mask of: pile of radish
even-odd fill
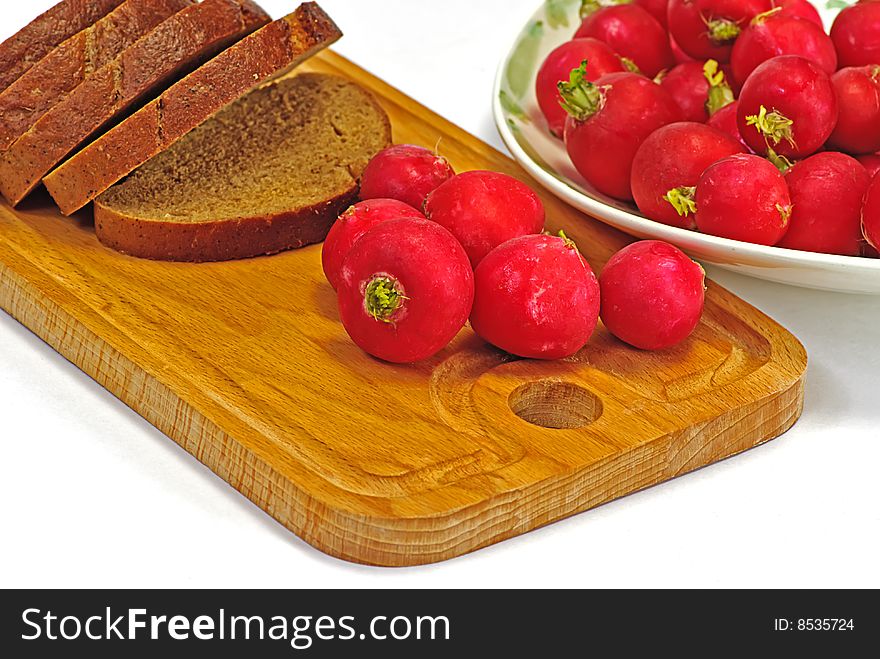
[[[876,257],[880,237],[880,0],[863,0],[841,11],[828,35],[816,10],[807,0],[604,0],[583,0],[582,22],[573,39],[550,53],[537,77],[537,98],[550,132],[563,140],[574,167],[599,193],[634,204],[645,217],[665,224],[750,243],[840,255]]]
[[[654,241],[636,242],[612,257],[599,280],[576,246],[564,233],[554,236],[544,233],[545,215],[544,205],[531,188],[509,175],[481,170],[456,174],[445,159],[419,146],[391,146],[372,159],[362,176],[360,201],[340,216],[325,241],[321,258],[325,275],[337,293],[341,323],[356,345],[372,356],[393,363],[413,363],[430,358],[448,345],[469,321],[475,333],[489,343],[518,357],[549,360],[570,357],[582,349],[595,331],[600,315],[609,331],[623,341],[643,350],[662,350],[688,339],[702,317],[705,287],[703,269],[670,244]]]

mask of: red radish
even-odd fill
[[[475,296],[470,325],[480,337],[495,346],[520,357],[538,359],[560,359],[573,355],[586,345],[597,325],[600,305],[599,285],[595,275],[572,241],[562,235],[558,237],[543,235],[526,236],[512,240],[497,248],[482,261],[475,272]]]
[[[863,232],[869,246],[874,249],[874,254],[876,254],[876,250],[880,249],[880,176],[875,175],[869,185],[864,201],[862,216]],[[867,250],[867,254],[871,255],[871,250]]]
[[[677,248],[667,243],[658,241],[641,241],[626,247],[610,259],[600,276],[601,301],[601,318],[606,328],[617,338],[637,348],[645,350],[662,350],[679,344],[690,336],[702,317],[705,295],[705,274],[702,268]]]
[[[669,0],[667,11],[667,23],[671,39],[685,54],[693,59],[701,61],[711,58],[723,62],[728,62],[730,57],[731,45],[726,43],[718,44],[710,40],[707,25],[702,16],[695,0]]]
[[[828,147],[853,154],[872,154],[880,149],[880,64],[863,67],[847,67],[834,74],[831,79],[837,96],[839,111],[838,122],[828,141]]]
[[[671,35],[685,53],[698,60],[714,59],[722,63],[729,62],[733,44],[747,23],[757,15],[770,9],[770,0],[670,0],[667,11],[668,27]]]
[[[862,234],[860,224],[862,201],[869,183],[869,177],[863,166],[850,156],[835,152],[822,152],[795,164],[788,170],[786,177],[793,206],[789,230],[778,246],[799,250],[832,254],[858,256],[860,252]]]
[[[696,61],[691,61],[676,66],[661,76],[659,84],[675,101],[681,111],[681,118],[687,121],[704,122],[709,118],[705,106],[708,92],[708,84],[703,73],[703,63]]]
[[[879,251],[867,242],[867,239],[865,239],[861,256],[868,258],[873,258],[875,259],[880,258],[880,251]]]
[[[735,138],[738,141],[747,149],[751,151],[743,139],[740,133],[737,121],[738,101],[734,102],[724,107],[710,117],[707,124],[712,127]]]
[[[876,154],[859,155],[855,157],[866,169],[870,177],[873,178],[880,170],[880,154]]]
[[[758,66],[745,83],[739,98],[738,121],[740,132],[748,145],[758,154],[779,155],[789,158],[805,158],[820,149],[834,129],[838,115],[836,95],[829,76],[815,64],[799,56],[789,55],[773,58]]]
[[[681,122],[668,125],[656,131],[647,138],[634,158],[632,170],[632,193],[639,210],[650,219],[681,228],[694,228],[694,209],[692,196],[693,190],[702,174],[709,165],[723,158],[746,151],[742,145],[732,137],[704,124],[689,122]]]
[[[322,262],[324,273],[333,288],[337,290],[343,262],[348,253],[360,237],[373,227],[387,221],[404,218],[413,219],[425,219],[424,215],[408,204],[392,199],[374,199],[361,202],[351,207],[340,216],[330,231],[324,243],[322,254]]]
[[[677,63],[683,63],[695,61],[698,61],[686,54],[670,35],[670,45],[674,58]]]
[[[640,6],[653,16],[665,30],[667,26],[667,0],[633,0],[633,4]]]
[[[536,91],[538,103],[553,134],[562,138],[567,113],[561,105],[561,98],[558,88],[560,82],[568,81],[572,70],[586,62],[586,80],[593,81],[608,73],[625,71],[622,61],[612,49],[605,43],[593,38],[581,38],[567,42],[555,49],[545,60],[538,73],[536,85]]]
[[[580,16],[582,20],[604,7],[609,6],[627,4],[633,4],[639,6],[644,9],[660,23],[663,28],[666,29],[666,16],[667,0],[581,0]]]
[[[839,13],[832,26],[830,33],[831,38],[836,48],[841,67],[864,66],[875,64],[880,64],[880,3],[873,1],[865,1],[845,8]]]
[[[588,15],[576,33],[575,38],[591,37],[604,42],[614,51],[634,64],[640,72],[653,79],[661,70],[670,68],[674,65],[674,61],[666,32],[661,24],[642,7],[632,4],[605,6]]]
[[[643,76],[630,73],[616,73],[603,76],[594,84],[585,80],[583,67],[573,71],[569,82],[559,85],[565,107],[570,115],[566,122],[565,142],[568,153],[576,169],[600,193],[622,200],[631,200],[630,177],[633,157],[643,141],[659,127],[678,120],[680,111],[674,101],[662,88]]]
[[[543,232],[545,213],[543,203],[530,187],[508,175],[484,171],[471,171],[459,175],[449,180],[428,196],[425,205],[426,216],[448,230],[460,241],[474,268],[491,251],[506,241],[520,236]]]
[[[767,160],[756,155],[738,154],[719,161],[710,166],[701,176],[695,190],[696,214],[696,225],[700,232],[729,239],[764,245],[775,245],[786,234],[792,210],[787,183],[779,169]]]
[[[732,74],[739,84],[743,85],[749,76],[761,63],[780,55],[798,55],[815,63],[829,76],[837,70],[837,56],[833,42],[821,27],[809,21],[781,14],[782,8],[777,8],[755,17],[744,30],[734,45],[731,58]]]
[[[824,25],[821,17],[815,6],[808,0],[773,0],[773,7],[777,7],[781,9],[780,15],[800,18],[812,22],[824,30]]]
[[[399,219],[386,222],[372,228],[357,241],[343,262],[338,293],[339,309],[342,322],[351,339],[368,354],[391,363],[412,363],[431,357],[445,347],[465,325],[472,308],[474,289],[473,274],[465,252],[453,236],[436,223],[425,220]]]
[[[387,148],[375,156],[366,167],[362,176],[360,194],[362,200],[385,198],[397,199],[421,211],[426,196],[440,185],[456,174],[446,159],[422,147],[409,145],[396,145]]]
[[[709,59],[706,63],[693,61],[678,65],[662,78],[660,84],[673,98],[681,110],[683,118],[687,121],[705,123],[710,116],[725,106],[734,102],[733,92],[717,62]]]

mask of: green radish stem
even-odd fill
[[[746,117],[746,122],[748,126],[755,126],[758,132],[765,137],[769,147],[769,141],[772,140],[774,145],[778,145],[781,141],[785,140],[790,144],[792,148],[796,148],[796,144],[793,138],[792,128],[795,122],[775,110],[768,112],[765,106],[761,105],[759,111],[759,115],[750,115]]]
[[[741,34],[741,28],[736,22],[726,19],[716,19],[707,22],[709,39],[716,45],[723,45],[733,41]]]
[[[580,66],[572,71],[568,82],[562,81],[558,83],[558,89],[562,100],[560,104],[569,114],[579,121],[586,121],[603,107],[605,101],[604,90],[586,79],[587,60],[584,60]]]
[[[618,56],[625,69],[629,72],[641,75],[642,73],[640,69],[632,59],[622,56]]]
[[[713,59],[706,60],[703,70],[705,78],[709,84],[709,88],[708,97],[706,105],[707,112],[711,116],[723,108],[735,101],[734,93],[717,61]]]
[[[408,298],[403,294],[398,281],[388,276],[377,275],[367,285],[365,293],[365,307],[367,311],[375,320],[391,324],[391,319]]]
[[[680,217],[686,217],[696,213],[697,209],[696,203],[694,197],[696,189],[694,186],[682,186],[671,190],[662,198],[666,201],[671,204]]]
[[[872,80],[876,83],[876,82],[880,82],[880,66],[875,65],[871,70],[870,76]]]
[[[767,159],[784,174],[792,167],[794,163],[783,155],[777,153],[775,150],[768,146]]]
[[[752,25],[760,25],[766,22],[767,19],[777,14],[783,10],[783,7],[779,6],[759,14],[754,17],[751,22]]]
[[[557,236],[563,239],[567,248],[577,250],[577,244],[571,239],[567,236],[564,230],[560,230]]]

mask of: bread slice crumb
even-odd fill
[[[218,261],[269,254],[322,241],[340,212],[355,200],[360,175],[371,157],[391,143],[391,131],[388,117],[370,93],[344,78],[306,72],[259,88],[207,121],[98,198],[95,205],[95,224],[99,239],[108,246],[132,255],[159,260],[194,261]]]

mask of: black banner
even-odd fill
[[[225,645],[259,657],[332,657],[361,655],[440,657],[489,647],[494,655],[525,656],[532,652],[551,657],[615,650],[626,654],[647,644],[659,652],[679,654],[802,649],[845,653],[856,648],[875,647],[880,638],[880,605],[874,591],[505,591],[3,591],[0,595],[0,649],[9,657],[67,656],[68,651],[81,651],[90,657],[150,656],[187,657]]]

